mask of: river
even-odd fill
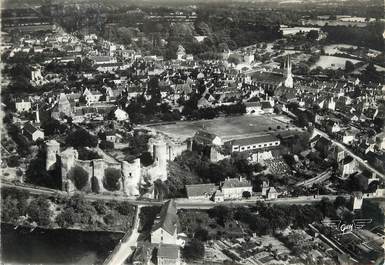
[[[38,228],[31,232],[29,228],[19,228],[15,230],[12,225],[1,224],[1,258],[2,264],[83,264],[101,264],[118,242],[123,237],[123,233],[97,232],[87,232],[81,231],[60,229],[56,230],[50,230]]]

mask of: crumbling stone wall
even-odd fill
[[[88,181],[82,191],[90,191],[98,193],[107,192],[103,184],[106,168],[112,168],[121,171],[120,188],[119,192],[120,192],[130,196],[135,196],[139,195],[139,187],[142,175],[140,159],[138,158],[131,163],[126,161],[118,162],[108,162],[103,159],[83,160],[79,160],[77,151],[72,146],[60,153],[60,144],[55,141],[48,141],[46,144],[46,150],[47,154],[46,165],[47,170],[51,170],[57,166],[60,167],[60,171],[62,182],[62,190],[69,192],[73,192],[77,190],[74,181],[74,168],[79,167],[86,172]]]

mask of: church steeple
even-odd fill
[[[35,120],[37,121],[34,121],[38,124],[40,124],[39,108],[38,104],[36,109],[35,116],[36,114]]]
[[[288,55],[288,57],[287,62],[288,60],[287,64],[288,62],[287,72],[287,76],[291,76],[292,67],[290,57],[290,55]]]

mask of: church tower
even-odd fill
[[[292,71],[291,73],[292,67],[290,57],[288,54],[286,65],[285,79],[284,86],[287,88],[293,88],[294,86],[293,82]]]

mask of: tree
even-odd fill
[[[57,224],[61,227],[66,228],[71,226],[79,222],[79,218],[78,214],[76,214],[74,209],[70,207],[71,208],[67,208],[63,211],[57,215],[56,220]]]
[[[342,196],[338,196],[335,200],[334,203],[334,205],[337,209],[338,207],[342,207],[346,206],[346,199],[343,197]]]
[[[334,217],[335,215],[335,210],[333,206],[333,203],[327,198],[322,198],[321,203],[320,201],[319,207],[321,210],[324,216],[330,217]]]
[[[84,147],[81,147],[77,149],[78,154],[78,158],[81,160],[88,160],[99,159],[103,157],[96,152],[97,151],[90,150]]]
[[[353,71],[354,71],[354,65],[351,61],[347,60],[346,62],[345,60],[345,72],[349,73]]]
[[[207,230],[203,228],[199,227],[199,228],[195,230],[194,237],[194,238],[199,240],[202,241],[207,241],[209,238],[209,234]]]
[[[240,62],[240,58],[238,56],[234,55],[230,55],[228,59],[228,62],[231,64],[238,65]]]
[[[383,81],[384,79],[383,74],[382,76],[380,72],[378,72],[376,68],[372,62],[370,62],[368,66],[366,68],[362,73],[360,79],[364,82],[368,83],[370,82],[379,83]]]
[[[7,161],[7,165],[10,167],[18,167],[20,163],[19,160],[20,159],[16,156],[13,156],[9,157]]]
[[[96,209],[89,202],[84,199],[84,195],[80,194],[74,194],[68,201],[66,205],[66,209],[68,209],[72,208],[74,212],[75,214],[76,220],[75,218],[74,223],[79,223],[85,225],[90,225],[95,224],[97,215]]]
[[[61,183],[60,174],[55,170],[47,172],[45,167],[46,165],[46,153],[40,150],[35,159],[30,162],[26,171],[26,182],[39,186],[43,186],[56,189],[60,187]]]
[[[106,189],[110,191],[115,191],[119,190],[121,185],[120,184],[121,174],[120,170],[112,168],[107,168],[105,171],[105,175],[104,179],[103,184]]]
[[[120,214],[124,215],[128,215],[133,213],[134,211],[134,209],[133,205],[128,202],[125,201],[120,203],[117,209]]]
[[[150,165],[154,163],[153,158],[150,152],[143,152],[140,157],[140,160],[143,165],[144,167],[145,165],[145,167]]]
[[[48,200],[43,197],[38,197],[38,198],[31,201],[29,206],[28,207],[27,212],[30,217],[33,221],[37,222],[38,225],[45,226],[49,225],[51,222],[52,211],[50,209],[50,204]]]
[[[215,207],[210,209],[208,212],[210,216],[216,218],[218,224],[224,226],[225,222],[232,219],[233,217],[233,212],[231,208],[224,206],[215,206]]]
[[[98,140],[96,136],[92,135],[87,131],[83,129],[77,129],[77,130],[68,135],[65,141],[67,145],[72,146],[76,148],[81,147],[96,147],[98,143]]]
[[[367,190],[368,186],[368,178],[366,177],[362,174],[358,174],[350,177],[348,182],[347,183],[346,187],[352,191],[360,191],[364,192]]]
[[[20,216],[20,212],[18,206],[18,200],[14,198],[11,196],[7,196],[6,198],[2,200],[2,210],[1,217],[2,221],[11,223],[15,221]]]
[[[203,258],[203,257],[205,253],[205,248],[203,243],[197,239],[193,239],[189,244],[184,247],[183,252],[184,257],[188,260],[195,260]]]
[[[52,119],[48,119],[47,121],[43,121],[41,126],[44,131],[44,134],[48,136],[60,133],[60,134],[64,132],[66,130],[66,126],[65,125],[60,123],[58,120]]]
[[[245,191],[242,193],[242,197],[246,199],[248,199],[252,196],[251,195],[249,191]]]
[[[104,222],[108,225],[112,225],[116,223],[117,219],[115,215],[113,213],[109,213],[103,217]]]
[[[93,202],[93,205],[98,214],[102,214],[102,215],[106,214],[107,210],[107,208],[105,202],[101,200],[95,200],[97,201]]]
[[[83,190],[86,186],[88,182],[89,177],[87,171],[83,169],[83,168],[79,166],[76,166],[72,168],[71,169],[68,173],[68,178],[72,180],[74,183],[75,187],[79,190]]]
[[[110,150],[114,148],[114,143],[109,141],[103,140],[102,140],[99,145],[99,147],[103,150]]]
[[[150,206],[146,207],[142,207],[139,214],[140,222],[140,227],[141,227],[140,231],[150,231],[154,223],[154,221],[157,215],[161,211],[161,207],[157,206]]]
[[[319,35],[318,31],[316,30],[310,30],[307,34],[307,36],[306,36],[309,40],[314,41],[318,39]]]
[[[209,27],[206,23],[201,21],[202,22],[198,22],[195,26],[195,29],[198,34],[201,35],[207,36],[211,35],[211,31]]]

